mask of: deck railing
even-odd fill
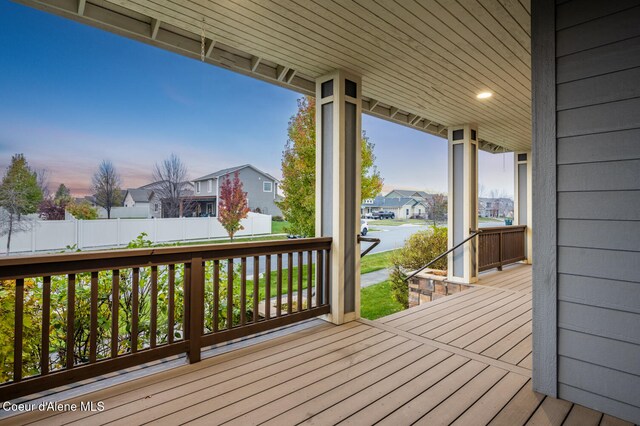
[[[141,249],[34,256],[0,259],[0,335],[4,334],[0,356],[0,400],[7,400],[185,352],[190,362],[199,362],[201,349],[207,346],[329,313],[330,237],[295,240]]]
[[[520,226],[488,227],[482,228],[482,232],[478,237],[478,250],[479,263],[478,267],[479,271],[483,271],[494,268],[501,270],[503,266],[526,259],[525,250],[525,238],[526,226]]]

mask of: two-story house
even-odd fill
[[[225,169],[197,178],[193,181],[194,191],[191,201],[194,214],[198,216],[217,216],[220,192],[220,187],[226,178],[232,179],[235,172],[238,172],[239,178],[243,185],[243,189],[247,193],[248,205],[251,211],[277,216],[282,214],[276,203],[279,199],[277,189],[279,180],[249,164],[239,166]]]

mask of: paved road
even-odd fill
[[[368,221],[369,227],[375,229],[367,234],[367,237],[378,238],[382,241],[371,253],[375,253],[399,248],[403,246],[406,239],[416,232],[428,229],[428,225],[413,225],[408,224],[397,226],[386,226],[376,225],[374,220]],[[370,245],[364,242],[361,245],[363,250]]]

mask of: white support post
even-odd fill
[[[316,80],[316,225],[316,236],[330,236],[333,240],[331,250],[330,291],[331,312],[328,319],[335,324],[340,324],[360,318],[360,246],[358,241],[360,213],[361,125],[361,77],[339,70],[337,70]]]
[[[514,187],[514,225],[527,225],[525,236],[525,249],[526,263],[532,264],[532,182],[532,160],[531,151],[525,152],[516,152],[514,156],[515,165],[514,170],[514,176],[515,180]]]
[[[448,196],[448,248],[452,248],[466,239],[478,228],[477,214],[478,206],[477,186],[478,182],[477,176],[478,136],[477,126],[473,124],[464,124],[448,128],[448,159],[449,163]],[[477,238],[473,238],[462,246],[452,252],[448,257],[448,280],[460,283],[477,283],[478,265]]]

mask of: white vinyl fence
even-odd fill
[[[10,254],[63,250],[68,247],[75,247],[82,250],[118,247],[123,247],[143,232],[147,234],[146,238],[155,243],[161,243],[204,240],[228,237],[226,232],[216,217],[198,218],[113,219],[83,220],[45,221],[38,220],[33,222],[30,230],[12,234]],[[251,212],[241,222],[245,229],[238,232],[235,236],[249,236],[271,233],[271,216]],[[7,236],[1,236],[0,241],[0,254],[6,254]]]

